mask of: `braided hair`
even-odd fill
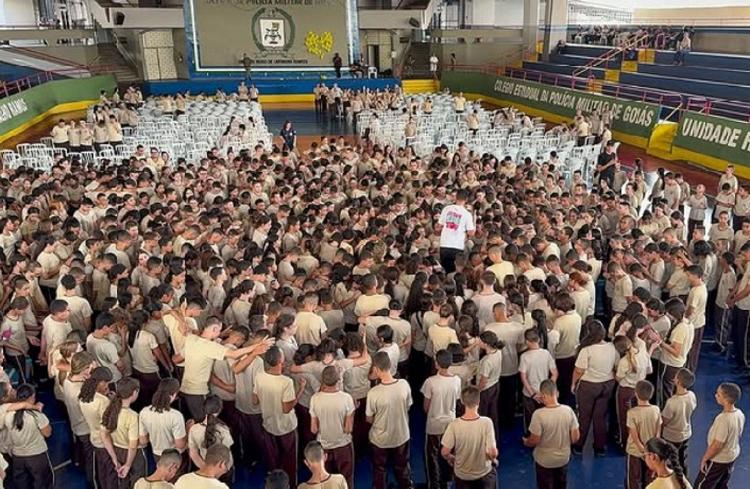
[[[680,462],[677,449],[670,443],[661,438],[656,437],[649,439],[646,445],[646,452],[654,455],[664,462],[669,468],[673,470],[677,484],[680,489],[687,489],[687,485],[685,481],[685,476],[683,468]]]

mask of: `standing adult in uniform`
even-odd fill
[[[593,320],[588,323],[588,335],[582,340],[576,362],[573,376],[572,389],[577,398],[580,426],[580,437],[573,447],[574,452],[581,453],[585,444],[589,429],[593,423],[594,439],[594,450],[596,455],[602,455],[606,452],[607,432],[607,408],[615,386],[614,374],[619,358],[616,350],[613,344],[605,341],[606,332],[603,325],[597,320]]]

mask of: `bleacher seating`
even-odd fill
[[[619,84],[670,92],[694,100],[711,99],[712,113],[731,117],[733,112],[740,114],[748,112],[744,106],[750,101],[750,56],[731,54],[692,52],[688,54],[683,66],[673,65],[674,51],[655,51],[653,63],[638,62],[636,72],[621,71],[619,75]],[[588,70],[584,75],[580,75],[580,67],[584,66],[611,50],[611,47],[586,45],[567,44],[561,54],[555,53],[551,55],[548,62],[540,61],[524,61],[523,69],[562,75],[572,75],[578,71],[580,76],[605,79],[605,68],[618,70],[621,66],[621,57],[617,56],[613,59]],[[602,93],[614,93],[615,82],[605,81],[601,89]],[[738,101],[743,107],[737,110],[737,104],[733,101]],[[735,117],[743,118],[742,114]],[[629,98],[627,94],[622,96]]]

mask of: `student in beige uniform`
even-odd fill
[[[188,334],[185,340],[183,353],[185,369],[183,374],[180,392],[184,404],[194,421],[199,422],[206,418],[203,408],[203,403],[209,392],[209,382],[211,378],[214,361],[228,359],[236,360],[245,355],[252,353],[257,349],[259,354],[264,353],[274,341],[270,339],[242,348],[232,349],[216,341],[222,333],[222,323],[217,317],[210,317],[207,322],[200,335]]]
[[[12,481],[13,487],[27,489],[51,489],[55,485],[53,469],[47,453],[47,446],[46,439],[52,435],[52,428],[47,417],[39,411],[29,408],[23,408],[13,412],[6,412],[3,421],[3,426],[7,434],[12,456]],[[36,390],[30,384],[21,384],[16,391],[16,401],[21,402],[26,402],[31,405],[36,404]]]
[[[321,375],[321,390],[311,396],[310,403],[311,431],[317,436],[317,441],[324,452],[324,469],[340,474],[349,488],[354,488],[354,468],[355,462],[352,436],[354,421],[355,404],[351,395],[340,390],[341,379],[337,366],[329,365],[324,368]],[[305,451],[307,461],[307,447]]]
[[[499,428],[500,382],[503,364],[503,349],[505,345],[493,331],[487,330],[479,335],[479,347],[484,353],[479,362],[476,378],[476,384],[480,391],[479,415],[491,418],[496,429]],[[499,439],[499,433],[496,433],[496,438]]]
[[[379,383],[368,392],[366,403],[366,419],[371,425],[369,436],[372,452],[373,476],[373,488],[378,489],[386,489],[387,463],[392,457],[397,483],[401,489],[412,488],[409,458],[409,444],[410,436],[408,412],[412,402],[411,389],[406,380],[394,378],[391,372],[391,360],[385,352],[378,352],[372,358],[372,371]]]
[[[139,387],[138,381],[127,376],[118,382],[115,396],[103,413],[101,422],[100,435],[114,470],[107,471],[108,477],[115,476],[102,482],[101,489],[117,489],[121,487],[130,487],[147,472],[147,461],[144,453],[139,447],[139,426],[138,413],[129,408],[137,398]]]
[[[83,468],[87,483],[87,487],[91,488],[95,487],[93,460],[93,447],[90,440],[90,429],[82,413],[78,398],[84,382],[91,374],[92,370],[96,367],[95,359],[90,353],[83,351],[73,355],[70,364],[70,371],[63,382],[63,399],[70,422],[71,430],[73,434],[72,452],[71,457],[74,463]]]
[[[708,446],[701,460],[699,473],[694,485],[695,489],[728,489],[734,463],[740,454],[741,440],[745,423],[745,415],[737,406],[741,398],[741,388],[733,383],[721,383],[717,389],[715,396],[716,401],[722,408],[722,412],[717,415],[708,432]]]
[[[461,393],[461,401],[465,409],[464,414],[449,424],[441,440],[441,454],[453,468],[455,489],[495,489],[497,485],[497,475],[496,470],[498,450],[494,434],[495,430],[491,420],[478,414],[480,395],[479,389],[473,386],[466,386]]]
[[[205,400],[204,405],[204,412],[206,412],[206,418],[200,422],[191,425],[188,434],[188,442],[189,456],[194,466],[200,469],[204,467],[206,454],[208,448],[218,443],[222,444],[231,450],[234,443],[230,428],[218,418],[222,410],[222,401],[217,395],[208,395]],[[222,476],[221,481],[231,485],[234,479],[234,459],[232,458],[230,470]]]
[[[229,486],[218,480],[231,469],[231,451],[221,443],[217,443],[207,449],[204,466],[195,472],[188,473],[180,477],[174,485],[174,489],[229,489]]]
[[[574,452],[580,455],[585,444],[589,429],[593,425],[595,454],[601,455],[605,453],[607,438],[607,409],[615,387],[614,372],[619,358],[613,344],[604,341],[605,335],[604,326],[597,320],[589,320],[587,324],[588,335],[582,340],[575,366],[571,390],[576,395],[578,406],[579,419],[581,430],[580,438],[573,448]]]
[[[667,400],[662,412],[662,437],[674,446],[677,451],[677,461],[683,473],[687,478],[687,450],[692,433],[692,415],[697,406],[697,400],[694,392],[689,390],[694,383],[695,377],[688,369],[684,368],[678,371],[675,380],[675,394]]]
[[[426,446],[425,451],[427,479],[429,488],[445,488],[450,480],[450,467],[440,453],[441,447],[441,439],[449,423],[456,419],[456,408],[461,392],[461,380],[458,376],[451,374],[448,370],[452,363],[452,355],[446,350],[440,350],[435,353],[435,364],[438,372],[426,380],[420,390],[424,397],[423,406],[427,417],[426,426]]]
[[[320,442],[316,441],[312,441],[304,448],[304,461],[311,473],[311,478],[306,482],[302,483],[297,487],[300,489],[353,489],[353,485],[347,481],[343,475],[334,473],[329,473],[326,467],[327,463],[327,453]]]
[[[174,487],[169,481],[174,479],[182,462],[182,456],[179,451],[172,449],[168,449],[162,452],[162,455],[156,465],[155,471],[151,474],[136,481],[132,489],[174,489]]]
[[[160,383],[153,397],[151,405],[144,407],[139,414],[139,437],[141,445],[146,445],[150,443],[154,459],[158,462],[163,452],[169,449],[177,449],[181,454],[181,465],[178,470],[175,478],[186,472],[188,466],[185,454],[187,443],[187,437],[185,420],[181,412],[171,407],[178,397],[180,384],[178,380],[173,378],[164,378]]]
[[[297,453],[297,418],[294,409],[305,389],[306,381],[304,377],[299,378],[296,392],[291,378],[283,374],[284,359],[283,352],[277,347],[273,346],[264,353],[265,371],[258,373],[255,379],[253,389],[253,403],[260,406],[265,434],[263,441],[270,470],[283,469],[296,486],[297,468],[297,457],[287,455]]]
[[[89,428],[90,434],[90,440],[93,450],[94,473],[97,486],[106,487],[106,482],[117,478],[114,465],[101,437],[101,423],[103,414],[109,404],[109,400],[107,396],[109,392],[109,383],[113,381],[111,371],[105,367],[97,367],[91,372],[91,376],[83,382],[79,396],[79,403],[82,414]]]
[[[637,405],[628,410],[627,415],[628,440],[626,446],[626,455],[627,453],[625,489],[641,489],[650,482],[650,474],[646,465],[645,458],[646,449],[645,442],[659,435],[661,430],[661,416],[658,406],[651,404],[650,400],[654,393],[654,386],[649,382],[644,380],[637,383],[635,390]]]
[[[553,302],[552,307],[559,313],[553,324],[553,330],[559,332],[559,341],[553,353],[559,375],[559,389],[561,402],[570,406],[574,405],[574,398],[571,392],[572,381],[577,355],[582,324],[582,320],[575,310],[575,301],[567,294],[560,294]]]
[[[692,372],[696,373],[697,369],[704,329],[706,322],[706,311],[708,299],[708,291],[706,285],[703,280],[703,271],[701,267],[697,265],[693,265],[686,268],[685,271],[691,288],[686,301],[686,310],[685,317],[693,324],[693,342],[688,354],[686,367]]]
[[[296,332],[295,337],[298,344],[309,344],[316,346],[320,343],[327,331],[327,327],[322,317],[315,313],[318,306],[318,296],[316,292],[306,292],[302,304],[302,310],[295,315]]]
[[[354,308],[354,315],[362,319],[378,311],[389,307],[390,297],[387,295],[378,293],[378,280],[376,275],[369,273],[362,277],[361,282],[362,295],[357,298]]]
[[[535,466],[537,485],[538,489],[565,489],[567,485],[567,471],[571,453],[570,446],[577,441],[580,435],[578,420],[573,410],[568,406],[559,404],[557,388],[553,379],[545,379],[539,385],[538,394],[543,406],[533,412],[529,426],[529,435],[522,439],[525,446],[534,448],[533,455]]]
[[[671,323],[670,327],[663,341],[656,341],[661,353],[661,362],[663,366],[659,383],[662,390],[662,400],[671,397],[674,391],[674,380],[679,369],[686,366],[688,353],[692,347],[693,339],[693,327],[685,317],[685,306],[679,298],[672,298],[666,303],[665,308]]]
[[[540,334],[536,329],[525,330],[524,337],[527,350],[520,356],[519,371],[523,388],[524,426],[526,433],[530,424],[534,412],[544,405],[540,389],[542,382],[549,379],[554,383],[558,378],[558,371],[554,360],[549,351],[540,347]],[[555,397],[556,401],[558,394],[556,391]]]

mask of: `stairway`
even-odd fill
[[[128,85],[142,80],[135,67],[130,64],[122,55],[118,50],[114,44],[98,44],[98,55],[95,60],[94,65],[104,65],[112,68],[107,71],[112,74],[120,85]]]
[[[430,76],[429,68],[430,48],[430,43],[418,42],[412,42],[404,59],[407,60],[411,57],[415,60],[411,67],[407,67],[407,63],[405,62],[402,72],[402,79],[425,78]]]

